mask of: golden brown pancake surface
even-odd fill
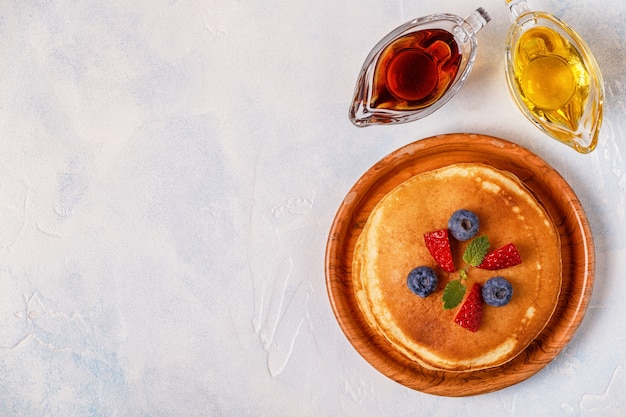
[[[356,244],[353,261],[353,280],[360,309],[373,330],[381,334],[397,349],[426,368],[462,372],[498,366],[514,358],[530,344],[547,324],[557,304],[561,286],[561,261],[559,236],[547,213],[520,181],[511,174],[482,164],[457,164],[416,175],[389,192],[374,208]],[[513,242],[521,254],[522,264],[496,271],[489,271],[466,266],[461,258],[468,242],[459,242],[449,236],[457,270],[466,267],[468,278],[465,283],[469,291],[474,282],[483,283],[497,274],[504,277],[513,285],[513,297],[507,305],[498,308],[483,304],[483,316],[478,332],[470,332],[453,322],[457,309],[443,310],[443,289],[448,282],[459,277],[459,272],[448,273],[439,268],[425,246],[423,234],[445,228],[452,213],[459,209],[471,210],[479,216],[480,228],[477,236],[488,236],[491,251]],[[414,268],[422,265],[431,266],[438,274],[439,284],[435,292],[425,299],[413,294],[406,285],[407,274]]]

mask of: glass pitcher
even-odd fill
[[[361,127],[378,124],[403,123],[423,118],[444,105],[460,88],[468,76],[475,60],[477,46],[476,33],[490,21],[489,15],[480,7],[465,19],[451,14],[437,14],[415,19],[395,29],[378,42],[368,55],[359,73],[349,113],[349,117],[354,125]]]
[[[580,36],[569,26],[549,13],[530,11],[526,0],[505,0],[512,23],[509,30],[506,42],[505,65],[507,82],[515,102],[527,118],[548,135],[570,146],[581,153],[588,153],[594,150],[597,143],[603,116],[604,87],[600,70],[589,48]]]

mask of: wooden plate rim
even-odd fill
[[[594,246],[590,227],[582,206],[573,190],[560,174],[539,157],[523,147],[496,137],[478,134],[459,133],[435,136],[413,142],[392,152],[365,172],[349,191],[338,210],[330,230],[326,249],[325,266],[327,292],[333,312],[342,330],[352,345],[366,361],[386,376],[410,388],[430,394],[446,396],[465,396],[481,394],[505,388],[525,380],[539,371],[555,358],[571,339],[584,317],[591,295],[595,270]],[[460,162],[480,162],[511,172],[519,177],[544,206],[558,228],[561,240],[563,271],[563,286],[556,309],[549,323],[534,341],[519,355],[504,365],[486,370],[457,373],[453,372],[428,370],[411,360],[395,349],[381,336],[373,332],[361,314],[354,296],[351,277],[351,264],[353,247],[373,206],[394,187],[417,173]]]

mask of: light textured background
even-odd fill
[[[624,1],[532,0],[531,8],[551,12],[567,21],[587,40],[603,72],[606,90],[605,121],[597,151],[583,156],[547,137],[525,120],[508,95],[503,70],[504,39],[509,23],[503,1],[286,1],[66,1],[0,1],[0,370],[0,416],[272,416],[539,416],[621,416],[626,406],[626,301],[626,244],[625,86],[626,8]],[[324,278],[324,251],[330,224],[346,192],[371,165],[396,148],[420,138],[448,132],[475,132],[507,138],[539,154],[568,180],[586,209],[596,242],[597,274],[591,305],[579,331],[562,353],[539,374],[513,387],[482,396],[458,399],[436,397],[407,389],[377,372],[351,347],[334,319],[327,297]],[[452,101],[425,120],[404,125],[358,129],[349,124],[347,110],[360,64],[374,44],[391,29],[413,18],[442,11],[466,16],[477,6],[484,6],[494,19],[479,35],[478,60],[466,85]]]

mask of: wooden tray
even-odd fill
[[[474,134],[450,134],[420,140],[396,150],[376,164],[361,177],[346,196],[337,213],[330,231],[326,252],[326,285],[332,308],[340,326],[352,345],[371,365],[390,378],[410,388],[431,394],[446,396],[469,396],[498,390],[525,380],[539,371],[555,357],[571,339],[583,318],[590,298],[594,279],[595,260],[594,247],[590,228],[582,207],[574,192],[564,179],[542,159],[516,144],[489,136]],[[460,373],[425,369],[399,352],[382,337],[373,332],[361,314],[353,290],[351,270],[354,246],[371,211],[381,198],[396,186],[416,174],[460,162],[481,162],[512,173],[521,179],[547,210],[560,233],[563,268],[563,281],[562,290],[554,315],[544,330],[520,355],[502,366],[485,370]]]

